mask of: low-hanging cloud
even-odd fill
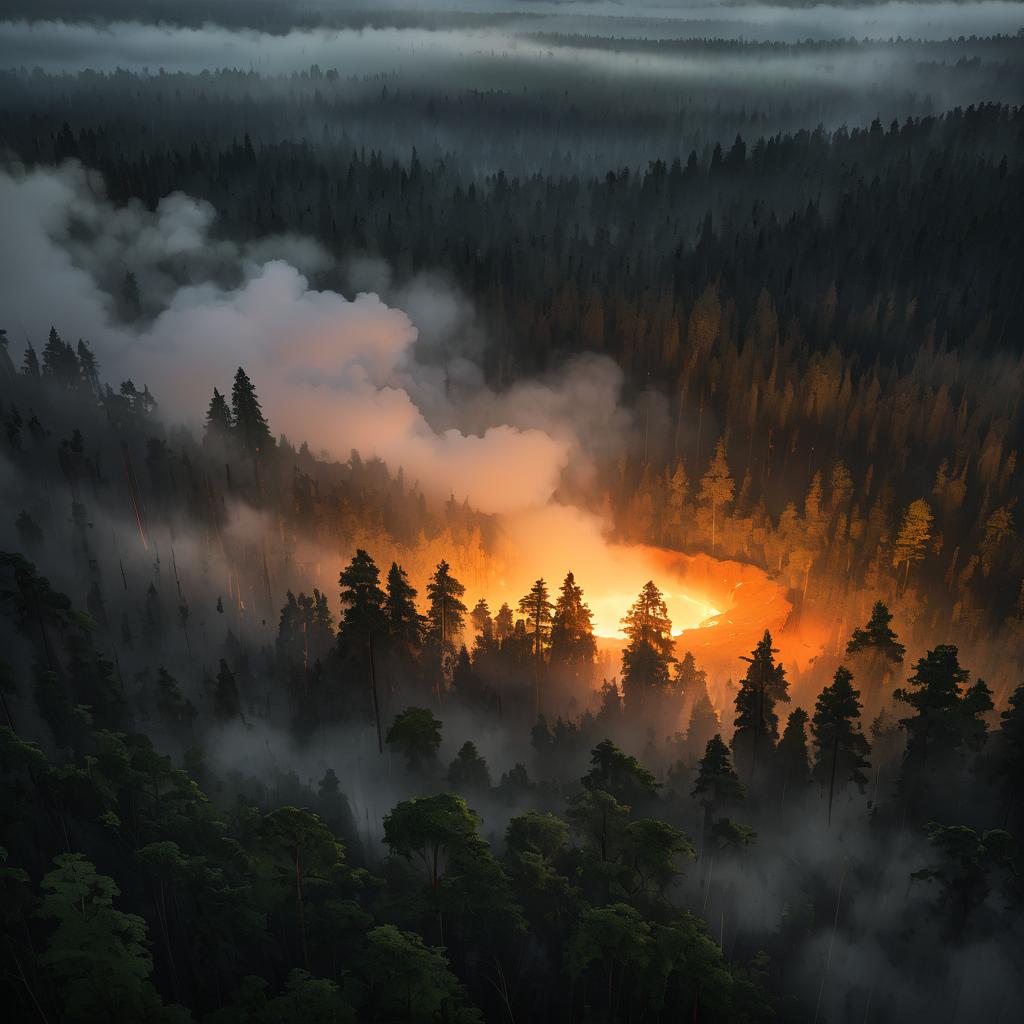
[[[118,207],[105,198],[98,177],[71,163],[59,169],[0,174],[0,207],[15,245],[0,252],[0,305],[10,334],[41,342],[52,323],[69,341],[84,336],[95,349],[108,377],[148,383],[171,417],[193,426],[200,424],[213,387],[227,388],[239,364],[253,377],[273,428],[339,458],[354,448],[379,457],[430,492],[465,499],[482,512],[501,513],[542,505],[555,494],[567,465],[585,466],[584,439],[594,421],[587,408],[608,409],[604,437],[627,421],[616,407],[621,377],[609,362],[586,360],[550,380],[533,382],[501,396],[489,391],[465,354],[455,356],[458,402],[451,400],[446,370],[417,362],[417,326],[407,313],[367,291],[349,299],[336,292],[313,290],[303,270],[314,273],[330,264],[317,244],[290,237],[269,238],[250,246],[216,238],[210,205],[179,193],[164,198],[152,212],[135,203]],[[427,323],[431,343],[457,326],[459,302],[436,284],[432,307],[423,286],[405,291]],[[128,269],[137,277],[143,316],[134,325],[118,318],[118,290]]]

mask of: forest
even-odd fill
[[[1024,286],[1024,15],[1016,4],[777,6],[771,28],[754,4],[608,11],[602,4],[299,5],[226,0],[187,5],[33,4],[0,20],[0,580],[0,984],[14,1020],[53,1022],[858,1022],[1011,1020],[1023,994],[1024,554],[1020,539]]]

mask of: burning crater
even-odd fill
[[[620,651],[624,642],[618,622],[648,579],[653,579],[663,592],[673,626],[677,656],[690,649],[700,665],[709,669],[720,666],[735,670],[739,657],[752,649],[766,628],[779,637],[793,609],[784,586],[755,565],[698,554],[688,554],[656,547],[609,545],[608,553],[622,582],[613,594],[599,587],[590,592],[590,602],[602,649],[611,652]]]
[[[537,576],[544,575],[554,600],[564,575],[572,570],[593,613],[594,628],[603,653],[611,659],[623,646],[621,620],[648,580],[653,580],[665,597],[676,640],[676,655],[690,649],[701,666],[737,674],[741,667],[740,656],[750,652],[767,627],[777,639],[784,658],[806,659],[807,651],[797,651],[782,632],[793,609],[784,585],[754,565],[703,554],[687,554],[662,548],[609,542],[604,536],[600,520],[568,507],[550,506],[541,513],[506,520],[505,533],[516,553],[505,560],[506,572],[487,596],[494,601],[507,601],[513,608]]]

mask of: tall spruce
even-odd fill
[[[596,642],[593,631],[592,612],[583,599],[583,589],[577,584],[573,572],[568,572],[561,586],[555,604],[550,633],[550,655],[552,663],[568,666],[578,674],[593,664],[596,653]]]
[[[671,623],[662,593],[652,581],[648,581],[621,623],[628,642],[622,656],[622,683],[626,710],[637,710],[665,692],[668,686],[670,666],[674,662]]]
[[[853,783],[863,792],[868,779],[861,769],[868,767],[867,757],[870,752],[870,745],[861,730],[859,692],[852,685],[853,674],[841,665],[836,671],[832,683],[823,689],[817,700],[811,726],[816,752],[812,776],[815,781],[828,791],[828,806],[827,821],[831,823],[835,789]]]
[[[456,642],[463,632],[464,619],[467,609],[461,599],[465,592],[465,586],[451,575],[449,562],[442,560],[438,565],[427,586],[429,609],[427,616],[429,640],[444,652],[454,653]]]
[[[206,411],[203,439],[206,444],[225,442],[230,437],[232,430],[232,415],[225,397],[214,387],[212,398]]]
[[[959,664],[957,646],[939,645],[917,661],[907,686],[894,691],[895,699],[909,705],[915,713],[899,720],[907,736],[902,782],[906,788],[926,781],[939,771],[954,765],[959,756],[977,746],[987,733],[983,715],[993,708],[991,698],[983,681],[967,688],[969,672]]]
[[[775,661],[777,650],[773,647],[770,633],[767,629],[751,655],[741,658],[749,664],[735,699],[736,715],[734,721],[735,730],[732,744],[738,765],[744,766],[752,782],[757,775],[759,762],[768,759],[778,737],[778,719],[775,709],[777,702],[789,702],[788,685],[782,664]]]
[[[416,607],[415,600],[418,592],[410,584],[405,570],[393,561],[389,570],[386,583],[386,595],[384,606],[388,635],[398,648],[406,654],[416,654],[422,645],[424,621]]]
[[[781,798],[783,805],[791,794],[803,792],[810,777],[810,761],[808,751],[806,729],[809,717],[804,709],[798,707],[789,713],[786,725],[776,749],[776,765],[781,791]]]
[[[552,618],[554,606],[550,600],[547,586],[544,578],[539,578],[533,585],[528,593],[518,601],[518,609],[525,618],[526,626],[531,638],[532,653],[538,664],[543,660],[551,633]]]
[[[254,458],[269,451],[273,445],[273,438],[259,402],[254,386],[242,367],[238,367],[232,387],[231,402],[232,424],[235,436],[244,453]]]

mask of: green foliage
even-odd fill
[[[654,818],[643,818],[628,823],[625,832],[625,858],[636,879],[636,890],[649,895],[663,895],[665,891],[683,872],[682,862],[695,859],[696,851],[686,835],[668,823]]]
[[[564,852],[567,846],[569,830],[567,824],[553,814],[533,810],[511,819],[506,830],[506,843],[510,852],[516,854],[532,853],[539,855],[545,862],[550,862]]]
[[[660,786],[653,774],[634,757],[623,752],[607,737],[591,751],[591,769],[581,780],[584,787],[589,790],[602,790],[614,796],[616,800],[631,807],[655,797]]]
[[[409,707],[396,716],[385,737],[387,743],[397,749],[405,758],[407,767],[410,772],[421,771],[435,760],[441,740],[441,723],[428,708]]]
[[[112,879],[97,873],[94,866],[80,854],[62,854],[54,859],[55,868],[42,879],[44,894],[38,914],[56,926],[39,961],[60,993],[66,1019],[78,1021],[122,1021],[128,1024],[141,1020],[185,1021],[189,1018],[186,1012],[164,1007],[149,981],[153,965],[146,947],[146,927],[141,917],[114,909],[113,900],[121,894]]]
[[[364,655],[370,633],[383,635],[386,621],[384,608],[387,597],[379,585],[380,573],[374,561],[364,549],[358,549],[347,567],[340,572],[341,602],[344,610],[339,630],[339,641],[343,645]]]
[[[601,789],[590,789],[571,799],[567,812],[567,817],[573,829],[586,843],[602,862],[607,862],[618,856],[629,817],[629,808],[622,805],[612,795]]]
[[[461,853],[471,854],[480,851],[485,845],[476,832],[481,819],[468,806],[463,798],[451,793],[443,793],[435,796],[410,799],[399,803],[384,819],[384,840],[393,853],[422,865],[432,889],[436,889],[452,858]]]
[[[372,928],[366,939],[366,947],[356,963],[360,1020],[378,1022],[408,1022],[412,1024],[472,1024],[483,1020],[478,1011],[469,1004],[461,985],[452,973],[442,950],[425,944],[419,935],[401,931],[390,924]]]

